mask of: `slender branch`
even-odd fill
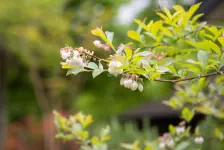
[[[198,78],[202,78],[218,75],[222,73],[218,72],[212,72],[214,73],[210,73],[205,75],[190,77],[184,78],[172,80],[166,80],[160,79],[156,79],[153,81],[162,82],[175,83],[183,81],[192,80]]]

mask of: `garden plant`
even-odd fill
[[[211,116],[220,120],[224,118],[224,105],[221,99],[224,93],[224,88],[223,84],[224,78],[223,74],[224,56],[224,28],[208,24],[205,22],[198,22],[198,20],[204,14],[195,14],[201,3],[193,5],[187,12],[181,5],[174,5],[172,11],[165,8],[160,12],[156,12],[162,19],[156,21],[144,19],[143,21],[136,19],[134,20],[139,26],[137,30],[130,30],[127,34],[130,39],[128,43],[117,44],[113,42],[114,32],[105,31],[101,28],[92,29],[92,34],[98,37],[93,43],[96,48],[101,49],[110,55],[109,58],[101,58],[95,55],[94,51],[85,49],[84,47],[73,48],[69,46],[63,47],[60,52],[62,58],[61,67],[67,70],[67,75],[74,75],[84,72],[90,72],[94,78],[101,74],[108,73],[120,79],[120,85],[133,91],[142,92],[144,89],[144,81],[148,80],[151,82],[166,82],[174,85],[175,92],[171,98],[163,103],[175,109],[180,111],[180,117],[184,120],[176,126],[172,125],[169,126],[169,132],[164,134],[153,141],[140,141],[137,139],[131,143],[121,143],[122,148],[132,150],[155,150],[159,149],[172,150],[193,150],[200,149],[204,142],[208,140],[214,140],[224,143],[224,135],[221,128],[217,125],[210,136],[203,136],[203,133],[198,126],[193,132],[188,124],[197,112],[209,116]],[[80,149],[85,150],[106,150],[111,148],[107,146],[107,141],[111,139],[110,132],[110,126],[104,127],[97,136],[92,134],[88,127],[92,123],[93,119],[91,115],[86,115],[80,112],[67,118],[55,111],[55,124],[58,131],[56,137],[66,141],[71,140],[77,141],[80,145]]]

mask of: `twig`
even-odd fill
[[[221,74],[220,72],[212,72],[214,73],[210,73],[205,75],[190,77],[181,79],[170,80],[156,79],[153,81],[162,82],[175,83],[183,81],[192,80],[197,78],[201,78],[213,76]]]

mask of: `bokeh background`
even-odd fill
[[[175,4],[181,4],[187,8],[197,2],[194,0],[1,0],[0,3],[0,149],[7,150],[62,150],[79,149],[75,143],[64,143],[63,141],[55,140],[55,129],[53,123],[52,111],[56,110],[66,115],[80,111],[92,114],[95,121],[95,133],[101,125],[110,124],[112,127],[112,133],[116,138],[110,142],[111,147],[118,149],[119,141],[131,141],[135,139],[153,139],[161,132],[160,125],[169,122],[158,115],[153,121],[154,125],[150,126],[150,119],[152,112],[148,112],[149,108],[156,106],[161,112],[163,108],[156,101],[168,99],[173,92],[171,84],[167,84],[148,82],[145,83],[144,92],[133,92],[120,86],[118,78],[112,77],[105,73],[93,80],[90,74],[82,73],[76,76],[65,76],[66,72],[61,69],[59,49],[68,45],[74,47],[82,46],[90,50],[94,50],[97,55],[104,57],[110,56],[110,52],[106,52],[95,48],[92,42],[97,38],[90,34],[90,30],[101,26],[106,30],[115,32],[115,36],[114,40],[117,45],[128,40],[126,35],[127,29],[136,29],[137,25],[132,22],[133,18],[152,20],[159,19],[154,13],[164,6],[170,8]],[[223,25],[224,21],[224,2],[221,0],[204,0],[204,5],[200,12],[206,13],[203,19],[213,24]],[[139,107],[136,111],[136,106],[150,103],[150,107],[144,107],[144,111],[138,114]],[[210,118],[204,120],[204,126],[208,125],[213,126],[215,122]],[[172,121],[178,122],[177,116],[173,116]],[[162,132],[168,130],[163,128]],[[153,101],[157,104],[153,106]],[[138,121],[142,119],[147,121]]]

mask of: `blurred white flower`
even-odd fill
[[[140,83],[138,83],[138,88],[141,93],[143,90],[144,89],[142,84]]]
[[[204,142],[204,138],[200,136],[199,136],[195,138],[194,141],[196,144],[202,144]]]
[[[60,51],[61,56],[63,60],[65,60],[69,58],[71,56],[73,49],[69,47],[64,47],[66,48],[61,48]]]
[[[119,61],[115,60],[111,60],[109,64],[109,66],[108,71],[115,76],[119,75],[117,74],[122,74],[123,73],[123,69],[117,69],[117,68],[122,66],[123,64]]]
[[[84,68],[85,67],[85,63],[84,63],[82,58],[80,57],[78,57],[74,55],[72,59],[68,59],[66,60],[66,64],[72,66],[73,67],[77,67]]]
[[[124,85],[124,78],[122,77],[120,81],[120,84],[121,86]]]
[[[96,39],[93,43],[97,48],[101,48],[101,41],[97,40]]]
[[[177,126],[176,129],[176,133],[179,134],[186,132],[185,131],[185,127],[183,126]]]
[[[166,142],[167,146],[171,148],[174,146],[174,142],[173,139],[168,139]]]
[[[133,91],[137,90],[139,87],[139,91],[142,91],[143,89],[143,87],[141,83],[139,83],[133,79],[131,78],[121,78],[120,84],[127,88],[132,90]]]
[[[138,83],[135,81],[134,80],[131,86],[131,90],[135,91],[138,87]]]
[[[133,82],[134,81],[130,78],[131,79],[125,79],[124,83],[124,87],[129,88],[131,88],[131,86]]]
[[[164,144],[166,143],[161,142],[159,145],[160,150],[161,149],[164,149],[166,145]]]

